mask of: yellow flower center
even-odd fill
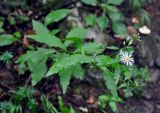
[[[125,61],[129,61],[129,57],[125,57]]]

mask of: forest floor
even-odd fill
[[[132,97],[128,99],[127,99],[122,103],[118,105],[119,111],[120,109],[119,113],[160,113],[160,1],[159,3],[158,0],[151,4],[145,8],[150,12],[152,19],[152,32],[153,33],[148,36],[144,36],[143,39],[142,44],[138,45],[144,50],[143,54],[141,53],[136,53],[138,54],[142,54],[142,56],[146,56],[143,58],[139,58],[139,61],[144,63],[144,65],[148,65],[151,73],[151,76],[149,81],[147,85],[139,96]],[[99,85],[97,86],[96,82],[91,78],[87,78],[83,81],[73,81],[70,86],[70,87],[67,92],[67,94],[62,97],[64,101],[65,104],[70,105],[77,109],[80,107],[87,106],[88,110],[89,108],[90,113],[100,113],[97,106],[96,99],[101,92],[105,92],[105,88],[104,88]],[[0,63],[0,101],[9,100],[9,95],[8,91],[13,90],[20,86],[23,86],[28,85],[28,77],[27,73],[23,76],[18,76],[18,74],[16,70],[18,65],[14,64],[11,66],[5,67],[3,63],[1,61]],[[36,86],[36,88],[44,93],[49,96],[53,95],[61,95],[62,92],[60,90],[59,82],[58,78],[54,77],[51,77],[50,80],[42,80],[42,82]],[[20,55],[25,51],[25,49],[20,47],[22,45],[20,45],[16,43],[14,45],[6,48],[0,48],[0,52],[8,51],[12,51],[15,57],[15,58]],[[5,30],[6,29],[7,29],[9,33],[13,31],[30,32],[31,24],[26,23],[28,24],[27,25],[24,29],[23,25],[19,24],[17,26],[13,26],[9,27],[6,22]],[[0,14],[5,17],[9,14],[14,15],[15,11],[13,13],[11,9],[4,9],[0,8]],[[38,10],[33,13],[41,13]],[[42,15],[44,14],[40,14],[38,15]],[[76,84],[76,86],[73,85]],[[17,10],[20,11],[22,10]],[[97,88],[100,87],[102,88]]]

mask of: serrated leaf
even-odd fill
[[[83,28],[79,27],[75,27],[77,28],[74,28],[69,32],[68,33],[66,36],[68,38],[72,38],[76,37],[79,38],[84,39],[87,34],[87,30]]]
[[[118,60],[105,55],[100,55],[95,58],[95,63],[96,61],[97,65],[101,67],[110,65],[115,64],[120,62]]]
[[[114,75],[110,70],[106,69],[104,71],[104,78],[105,84],[107,87],[111,92],[113,96],[118,97],[117,91],[117,87],[115,83],[113,78],[114,76]]]
[[[11,35],[7,34],[2,34],[4,35],[0,35],[0,46],[6,46],[11,44],[17,41],[19,41]]]
[[[81,0],[82,2],[88,5],[96,6],[97,4],[97,0]]]
[[[84,71],[81,65],[82,64],[77,64],[73,66],[72,65],[71,69],[74,77],[81,79],[83,79],[84,75]]]
[[[92,58],[88,56],[81,54],[73,54],[75,55],[71,55],[63,58],[59,60],[54,64],[53,65],[49,70],[47,74],[46,73],[46,77],[54,74],[59,72],[61,70],[65,68],[67,68],[74,65],[79,64],[88,63],[92,62]]]
[[[39,48],[37,51],[29,51],[25,54],[19,57],[19,60],[18,58],[17,63],[19,63],[21,65],[27,63],[27,65],[30,71],[31,71],[32,85],[36,85],[44,76],[45,75],[47,70],[46,63],[47,58],[52,54],[54,53],[52,52],[56,52],[54,50],[50,49]]]
[[[115,68],[114,76],[115,74],[114,78],[116,85],[118,84],[120,77],[121,73],[121,69],[119,65],[118,65],[116,69]]]
[[[50,34],[49,30],[46,28],[48,27],[46,27],[41,23],[37,21],[33,20],[32,22],[34,30],[35,30],[36,34],[37,35],[28,35],[28,37],[38,42],[43,43],[44,43],[50,47],[59,47],[63,49],[64,49],[64,47],[60,39],[55,36]]]
[[[125,0],[108,0],[107,2],[108,4],[117,5],[121,5],[124,1]]]
[[[70,9],[60,9],[53,11],[48,14],[45,18],[45,24],[48,25],[52,23],[57,22],[61,20],[67,16],[70,12]]]
[[[27,53],[23,55],[20,56],[16,62],[19,63],[24,63],[28,61],[32,61],[32,62],[36,63],[42,60],[43,58],[44,60],[44,57],[48,56],[56,51],[52,49],[48,49],[40,48],[36,51],[32,50],[34,51],[27,51]]]
[[[121,35],[125,35],[127,33],[126,26],[126,25],[120,22],[113,22],[112,27],[113,30],[116,34]]]
[[[71,77],[72,73],[71,69],[69,68],[65,68],[59,72],[60,78],[60,82],[62,89],[64,95],[70,82]]]
[[[103,30],[106,28],[107,28],[109,21],[107,17],[105,16],[100,16],[97,21],[98,23],[98,25],[102,31]]]
[[[104,46],[100,43],[92,42],[93,43],[89,42],[91,43],[85,43],[85,45],[83,45],[81,49],[83,50],[81,51],[83,51],[87,54],[99,54],[100,53],[104,50]]]
[[[45,58],[43,61],[42,59],[42,61],[37,63],[37,64],[32,63],[33,64],[29,64],[31,65],[30,70],[31,68],[31,72],[32,84],[33,86],[37,84],[45,75],[47,71],[46,60]],[[28,62],[30,63],[32,62]]]

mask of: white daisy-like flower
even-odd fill
[[[132,66],[134,62],[134,60],[132,56],[132,53],[126,52],[122,52],[121,50],[120,59],[122,63],[127,65],[128,66]]]

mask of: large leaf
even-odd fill
[[[62,89],[64,95],[70,82],[70,80],[73,74],[74,77],[82,79],[84,75],[84,71],[81,66],[80,64],[77,64],[63,69],[61,70],[60,70],[59,74],[60,78],[60,82]]]
[[[126,26],[126,25],[120,22],[113,22],[112,27],[113,30],[116,34],[121,35],[125,35],[127,33]]]
[[[108,3],[114,5],[120,5],[125,1],[123,0],[108,0],[107,4]]]
[[[69,38],[75,38],[75,37],[83,39],[83,37],[84,39],[87,34],[87,30],[83,28],[79,27],[75,27],[77,28],[74,28],[68,33],[66,37]]]
[[[45,19],[45,23],[48,25],[52,23],[57,22],[66,17],[70,12],[70,10],[68,9],[60,9],[53,11],[48,14]]]
[[[35,64],[36,63],[29,62],[27,63],[31,66],[29,66],[30,68],[32,81],[32,85],[35,85],[43,78],[47,71],[46,60],[45,58],[43,61],[42,59],[42,61]]]
[[[49,70],[47,74],[45,75],[48,76],[52,75],[59,72],[61,72],[59,71],[65,68],[69,68],[67,67],[73,66],[77,64],[89,63],[92,62],[92,58],[88,56],[81,54],[73,54],[75,55],[71,55],[63,58],[59,60],[54,64],[53,65]]]
[[[81,47],[81,51],[83,51],[87,54],[97,54],[101,53],[104,49],[104,47],[101,43],[91,42],[93,43],[89,42],[91,43],[87,43]]]
[[[55,36],[50,34],[49,30],[41,23],[37,21],[33,20],[32,22],[34,30],[35,30],[36,34],[37,35],[28,35],[28,37],[36,41],[41,43],[45,43],[47,45],[51,47],[57,47],[64,48],[62,43],[60,39]]]
[[[59,72],[60,78],[60,82],[62,89],[64,95],[70,82],[71,77],[72,73],[71,69],[69,68],[65,68]]]
[[[81,0],[82,2],[88,5],[96,6],[97,4],[97,0]]]
[[[22,64],[20,65],[28,63],[27,64],[27,65],[30,71],[31,71],[32,85],[36,85],[44,76],[46,73],[47,69],[46,65],[46,61],[50,55],[54,52],[55,52],[54,50],[50,49],[39,48],[37,51],[29,51],[25,54],[20,57],[19,58],[17,61],[17,63]]]
[[[12,35],[6,34],[2,34],[4,35],[0,35],[0,46],[6,46],[11,44],[17,41],[19,39],[14,38]]]
[[[113,78],[114,76],[114,75],[110,70],[106,69],[104,71],[104,76],[105,84],[107,87],[111,92],[113,96],[118,97],[117,91],[117,87]]]
[[[79,79],[83,79],[84,75],[84,70],[81,65],[82,64],[77,64],[73,66],[71,66],[71,69],[74,77]]]

